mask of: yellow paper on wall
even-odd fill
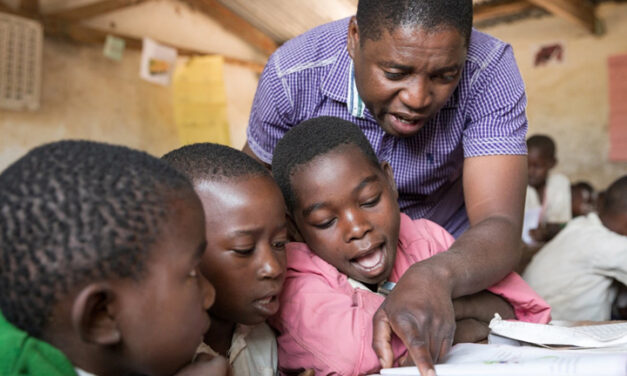
[[[227,102],[223,74],[223,56],[203,56],[190,58],[187,63],[179,64],[174,74],[173,81],[173,97],[174,117],[178,132],[180,141],[183,145],[200,142],[212,142],[230,146],[230,135],[227,114]]]

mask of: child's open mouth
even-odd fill
[[[378,277],[383,270],[385,262],[385,258],[384,245],[386,244],[382,244],[377,247],[351,260],[352,265],[357,269],[361,270],[365,277],[369,278],[373,278]]]
[[[271,295],[260,299],[254,300],[253,304],[261,314],[265,316],[269,316],[273,315],[278,311],[279,305],[278,295]]]

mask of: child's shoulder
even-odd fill
[[[0,313],[0,356],[0,375],[9,375],[18,370],[27,374],[44,374],[54,376],[75,376],[74,367],[61,351],[52,346],[47,343],[32,337],[10,324]]]
[[[345,284],[347,279],[345,275],[341,273],[333,266],[315,254],[305,243],[299,242],[291,242],[286,245],[287,263],[287,277],[286,284],[302,284],[305,288],[307,285],[306,279],[319,280],[323,283],[333,288],[336,288]],[[311,285],[312,289],[314,284]]]
[[[401,249],[415,243],[424,243],[424,242],[447,248],[453,243],[454,239],[452,235],[448,231],[438,224],[428,219],[416,219],[412,220],[408,215],[401,213],[401,221],[399,235],[399,244]]]

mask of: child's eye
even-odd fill
[[[191,278],[196,278],[198,276],[198,272],[196,268],[195,268],[191,270],[188,276]]]
[[[254,252],[254,247],[250,248],[248,248],[230,249],[234,252],[241,255],[248,255]]]
[[[321,223],[315,224],[313,226],[320,229],[325,229],[331,227],[335,220],[335,218],[334,218],[327,221]]]
[[[285,241],[277,241],[279,242],[274,242],[272,246],[273,246],[273,248],[281,250],[284,250],[287,242]]]
[[[362,203],[361,206],[364,207],[372,207],[378,204],[381,198],[381,194],[380,194],[375,197]]]

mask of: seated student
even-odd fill
[[[627,175],[615,181],[606,191],[604,201],[598,215],[593,212],[570,221],[567,226],[534,257],[524,273],[524,279],[553,307],[553,318],[563,320],[586,320],[601,321],[610,319],[612,304],[617,294],[617,286],[612,284],[614,280],[627,285]]]
[[[205,221],[207,240],[207,249],[201,263],[201,271],[216,287],[216,302],[210,310],[212,325],[205,337],[206,347],[200,351],[227,356],[236,376],[276,375],[277,369],[277,351],[275,334],[264,321],[279,310],[279,297],[285,277],[285,246],[288,239],[284,201],[281,192],[266,168],[244,153],[226,146],[207,143],[186,146],[168,153],[162,158],[190,178],[205,209]]]
[[[586,215],[596,210],[596,197],[594,189],[590,183],[584,181],[580,181],[571,185],[571,197],[572,217],[574,218],[579,216]]]
[[[387,281],[396,282],[411,265],[447,250],[455,238],[434,222],[422,219],[414,221],[399,211],[396,189],[391,169],[387,161],[380,164],[367,139],[354,123],[331,117],[320,117],[308,120],[292,128],[278,143],[272,160],[273,173],[285,197],[290,218],[306,243],[289,243],[287,247],[287,275],[279,313],[269,321],[280,333],[278,340],[280,370],[287,371],[302,368],[313,368],[317,375],[335,374],[354,375],[375,372],[381,366],[372,346],[372,317],[385,298],[374,292]],[[487,324],[496,311],[506,318],[545,323],[549,320],[550,308],[530,289],[518,275],[512,273],[489,291],[456,300],[454,306],[457,323],[456,341],[475,341],[487,337]],[[392,342],[396,362],[408,352],[396,337]],[[426,289],[430,286],[416,286]]]
[[[570,183],[567,177],[561,174],[549,172],[558,163],[555,154],[555,144],[550,137],[543,135],[534,135],[527,140],[528,156],[528,184],[525,205],[525,222],[523,226],[523,240],[529,244],[536,242],[545,242],[551,239],[572,217],[571,204]]]
[[[198,269],[206,244],[202,207],[187,178],[165,163],[145,153],[123,147],[85,141],[60,141],[35,148],[6,169],[0,176],[0,309],[5,318],[0,325],[1,370],[3,375],[119,375],[226,374],[228,365],[222,357],[188,366],[210,323],[206,311],[214,301],[215,291]]]

